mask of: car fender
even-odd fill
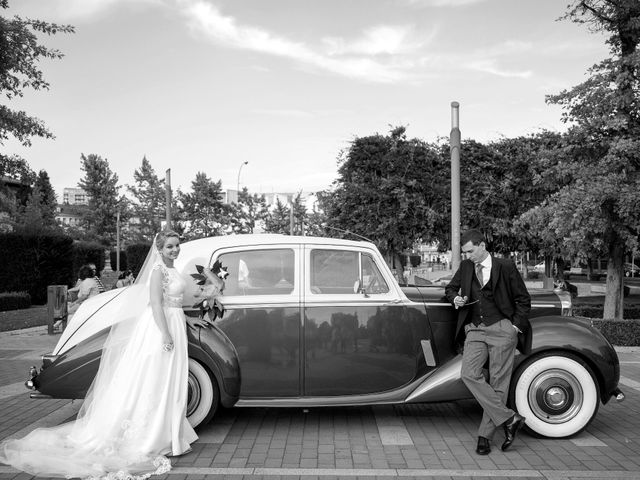
[[[199,361],[214,375],[220,390],[221,402],[224,407],[231,407],[236,403],[240,395],[241,379],[240,365],[237,352],[232,343],[224,333],[214,324],[207,327],[199,327],[199,346],[190,349],[190,357]]]
[[[572,352],[588,363],[594,372],[600,385],[601,401],[606,404],[617,386],[620,375],[619,361],[615,350],[602,334],[592,326],[589,320],[577,317],[557,316],[543,316],[530,319],[532,331],[532,349],[530,355],[534,355],[551,351],[559,351]],[[523,355],[517,354],[514,365],[514,372],[527,357]]]
[[[620,374],[618,357],[611,345],[599,331],[590,325],[588,320],[578,318],[554,315],[531,318],[532,338],[532,350],[530,356],[552,351],[572,352],[586,361],[595,373],[601,389],[601,402],[607,403],[617,386]],[[408,396],[405,402],[436,402],[458,400],[472,397],[461,379],[462,355],[457,355],[426,376]],[[514,362],[514,372],[527,357],[517,352]]]

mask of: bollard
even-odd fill
[[[56,321],[60,320],[62,321],[61,332],[66,326],[68,312],[67,307],[67,285],[49,285],[47,288],[47,318],[48,334],[54,334],[54,325]]]

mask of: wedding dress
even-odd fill
[[[128,309],[129,317],[113,326],[104,346],[99,369],[76,420],[53,428],[38,428],[22,439],[9,439],[0,443],[0,461],[33,475],[45,476],[143,480],[153,474],[169,472],[171,465],[166,455],[180,455],[190,450],[190,444],[198,438],[186,418],[188,366],[186,323],[182,308],[182,297],[186,283],[177,271],[164,265],[153,246],[139,277],[147,296],[133,295],[123,308]],[[151,271],[160,269],[163,277],[163,308],[175,348],[168,352],[163,350],[161,334],[153,318],[148,298],[148,288]],[[135,311],[136,318],[131,318],[131,311]]]

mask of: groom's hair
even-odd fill
[[[483,242],[487,243],[484,236],[478,229],[472,229],[467,231],[462,235],[461,240],[461,245],[465,245],[469,241],[474,245],[478,245]]]

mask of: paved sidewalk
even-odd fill
[[[546,479],[550,480],[623,479],[640,479],[640,347],[619,348],[622,371],[621,387],[628,398],[622,403],[611,402],[601,408],[596,418],[586,431],[573,438],[560,440],[541,439],[522,434],[509,452],[500,452],[500,437],[489,456],[475,455],[476,431],[481,413],[476,403],[471,401],[438,404],[310,409],[273,409],[253,408],[225,410],[199,432],[200,438],[190,453],[174,460],[174,470],[162,477],[171,480],[201,480],[206,477],[237,479],[338,479],[343,478],[388,479],[400,477],[427,479]],[[63,400],[32,400],[22,385],[30,365],[39,365],[39,355],[51,351],[59,335],[47,336],[45,326],[20,331],[0,333],[0,438],[15,434],[22,435],[37,426],[59,424],[74,416],[82,402]],[[0,464],[0,479],[26,480],[32,477]]]

